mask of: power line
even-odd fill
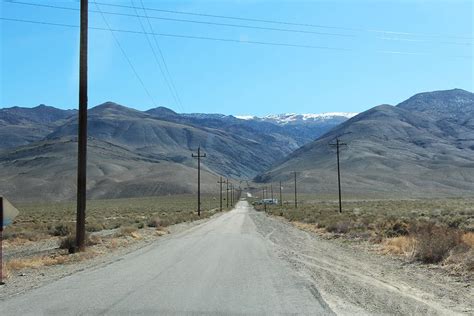
[[[110,26],[105,17],[104,14],[101,13],[99,5],[94,1],[94,3],[101,14],[103,20],[106,25],[107,29],[109,30],[113,37],[117,45],[121,51],[128,63],[136,77],[151,100],[155,107],[157,107],[157,105],[154,99],[151,95],[149,91],[146,87],[144,83],[132,63],[130,59],[121,45],[113,30]]]
[[[178,106],[180,106],[183,112],[181,99],[174,83],[173,77],[172,77],[168,67],[162,51],[157,39],[156,40],[156,35],[152,34],[156,45],[160,54],[162,60],[165,68],[165,70],[168,75],[171,86],[174,91],[176,98],[178,102]],[[148,15],[142,0],[140,0],[142,8],[147,19],[151,32],[154,33],[154,30],[152,25],[148,17]]]
[[[135,34],[150,34],[158,36],[176,38],[180,38],[202,40],[211,41],[226,42],[244,44],[249,44],[269,46],[298,48],[322,50],[337,51],[346,51],[344,52],[354,51],[353,49],[340,47],[318,46],[302,44],[296,44],[277,42],[256,41],[246,40],[240,40],[225,38],[221,38],[202,36],[198,36],[178,34],[146,32],[122,29],[110,29],[114,32],[119,32]],[[10,18],[0,17],[0,20],[24,23],[58,26],[72,28],[77,28],[80,26],[71,24],[48,22],[14,18]],[[385,54],[401,54],[412,55],[429,56],[432,54],[420,52],[414,52],[392,51],[380,50],[373,52]],[[472,59],[472,56],[462,55],[441,55],[445,57],[455,58]],[[97,27],[89,27],[89,29],[108,31],[109,29]]]
[[[199,36],[176,34],[136,31],[132,30],[120,29],[112,29],[97,27],[89,27],[89,29],[108,31],[129,33],[136,34],[149,34],[166,37],[194,39],[213,41],[228,42],[246,44],[266,45],[273,46],[278,46],[299,48],[312,49],[332,50],[339,51],[351,51],[352,49],[343,48],[335,47],[321,46],[317,46],[301,44],[296,44],[276,42],[254,41],[247,40],[210,37],[204,36]],[[39,24],[57,26],[61,26],[73,28],[78,28],[79,26],[70,24],[39,21],[23,19],[9,18],[0,17],[0,20]]]
[[[169,90],[176,103],[178,107],[178,103],[176,98],[174,94],[161,64],[158,59],[157,55],[154,48],[152,44],[141,20],[138,16],[138,12],[135,6],[134,6],[140,26],[143,32],[145,32],[145,35],[147,42],[151,49],[154,56],[154,59],[160,71]],[[133,6],[133,0],[131,0],[132,4]]]
[[[184,19],[168,18],[164,17],[148,16],[147,18],[166,21],[177,22],[200,24],[238,28],[255,29],[259,30],[274,31],[285,32],[298,33],[318,35],[327,36],[350,37],[355,37],[355,35],[348,34],[334,33],[320,32],[303,30],[289,29],[266,27],[256,26],[237,24],[221,23],[217,22],[203,21]],[[78,11],[77,8],[66,7],[54,5],[43,4],[26,2],[16,1],[7,1],[14,4],[15,4],[49,8],[56,9],[68,10],[73,11]],[[115,15],[119,16],[138,17],[144,17],[146,16],[132,15],[134,14],[125,13],[102,11],[103,14]],[[132,6],[125,6],[128,8],[137,9],[132,3]],[[100,12],[94,10],[89,10],[89,12],[98,13]],[[142,2],[143,10],[152,10],[144,7]],[[106,4],[100,3],[103,5],[108,5]]]
[[[356,37],[356,35],[351,34],[331,33],[327,33],[302,30],[276,28],[245,25],[192,20],[184,19],[168,18],[151,16],[147,15],[146,10],[159,10],[157,9],[145,8],[142,1],[141,4],[146,16],[141,16],[136,13],[136,15],[124,13],[101,11],[104,14],[142,18],[162,20],[166,21],[190,23],[201,24],[230,27],[253,29],[274,31],[287,32],[301,33],[317,35],[321,35],[345,37]],[[393,37],[393,35],[406,36],[443,37],[443,35],[425,34],[418,33],[400,32],[373,30],[354,29],[348,28],[342,28],[340,29],[355,31],[353,30],[370,32],[379,34],[383,34],[386,36],[377,36],[376,39],[388,41],[421,42],[435,42],[443,44],[469,46],[474,43],[443,41],[436,41],[424,39],[404,38],[399,38]],[[7,1],[8,3],[41,7],[74,11],[78,11],[77,8],[66,7],[53,5],[16,1]],[[100,3],[103,5],[116,6],[128,8],[133,8],[136,12],[136,8],[132,3],[132,7],[121,5],[106,4]],[[472,40],[473,38],[468,37],[448,36],[444,36],[448,38],[463,39]],[[99,13],[99,11],[89,10],[89,12]],[[312,26],[304,24],[300,26]],[[266,23],[269,23],[266,19],[261,21],[267,21]]]
[[[434,34],[410,32],[405,32],[385,30],[337,26],[305,23],[301,23],[278,20],[252,18],[210,14],[186,11],[170,10],[151,8],[146,8],[150,11],[163,12],[167,13],[185,15],[226,19],[244,21],[274,24],[298,26],[318,28],[333,29],[352,31],[378,33],[382,33],[394,35],[414,36],[423,37],[435,37],[439,38],[441,37],[473,40],[474,37],[470,36],[462,36],[447,34]],[[129,8],[129,6],[109,3],[100,3],[106,6]]]

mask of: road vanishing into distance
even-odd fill
[[[332,315],[333,313],[321,297],[313,284],[292,270],[289,265],[275,255],[272,242],[257,231],[256,226],[250,215],[254,211],[246,201],[240,201],[233,210],[183,232],[163,238],[137,251],[128,254],[109,264],[79,272],[44,286],[1,302],[0,315],[121,315],[125,314],[152,315],[224,315],[247,314],[270,315],[287,314],[310,315]]]

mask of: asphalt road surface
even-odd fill
[[[265,315],[291,314],[306,315],[322,315],[333,314],[312,283],[291,269],[289,265],[276,257],[273,244],[258,232],[249,213],[254,211],[246,201],[240,201],[234,210],[176,235],[170,235],[138,251],[129,254],[107,265],[80,272],[0,303],[0,315],[110,315],[133,314],[172,315],[229,315],[242,314]]]

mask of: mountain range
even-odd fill
[[[89,138],[88,161],[88,192],[90,198],[104,198],[194,192],[196,188],[196,161],[190,155],[200,147],[208,155],[203,161],[203,191],[215,191],[217,175],[240,179],[250,179],[285,157],[300,146],[315,139],[344,120],[343,117],[329,118],[320,123],[300,124],[297,129],[261,120],[244,120],[222,114],[179,114],[167,108],[161,107],[143,112],[111,102],[107,102],[90,109],[88,115],[88,134]],[[75,182],[77,119],[77,110],[63,110],[41,105],[34,108],[23,108],[17,107],[0,109],[0,146],[0,192],[16,200],[60,200],[73,198],[75,193]]]
[[[340,147],[342,186],[345,194],[358,197],[422,197],[472,195],[474,191],[474,95],[466,90],[451,90],[420,93],[397,105],[379,105],[361,113],[293,114],[270,115],[264,117],[193,113],[183,114],[164,107],[140,111],[111,102],[107,102],[90,109],[88,119],[88,197],[93,198],[110,198],[196,192],[197,162],[190,154],[199,148],[208,155],[202,161],[202,192],[215,192],[219,176],[265,184],[283,182],[285,188],[291,187],[295,170],[300,192],[320,194],[333,194],[337,192],[336,154],[334,148],[328,145],[338,138],[348,145]],[[0,193],[15,201],[58,200],[73,199],[75,195],[77,143],[77,112],[41,105],[34,108],[0,108]]]
[[[474,191],[474,94],[460,89],[418,94],[395,106],[387,105],[377,106],[355,116],[341,124],[316,140],[305,145],[292,153],[282,162],[276,164],[269,170],[256,177],[257,182],[269,183],[279,181],[290,182],[296,171],[300,189],[303,191],[324,194],[337,193],[337,165],[335,148],[328,146],[338,138],[347,145],[341,146],[340,159],[343,190],[351,196],[405,197],[416,196],[429,197],[443,195],[448,196],[472,195]]]

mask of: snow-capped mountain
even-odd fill
[[[261,121],[268,122],[280,125],[295,124],[301,124],[322,123],[330,121],[342,122],[358,114],[359,113],[345,112],[329,112],[331,113],[311,114],[297,114],[293,113],[279,114],[274,114],[261,117],[245,115],[238,115],[234,117],[242,120],[246,120]]]

